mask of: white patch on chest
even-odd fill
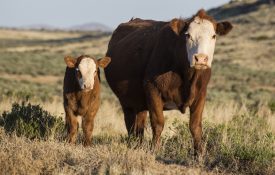
[[[186,33],[187,33],[191,36],[188,40],[187,38],[187,43],[186,48],[187,46],[188,59],[191,67],[195,66],[195,61],[194,56],[197,54],[206,55],[208,59],[207,64],[208,67],[211,67],[212,62],[214,53],[216,38],[212,37],[216,35],[213,23],[208,20],[199,18],[200,17],[196,17],[193,22],[191,22],[188,29]]]
[[[83,78],[79,79],[79,83],[81,87],[81,89],[93,89],[94,85],[95,78],[96,72],[96,64],[93,59],[89,58],[83,58],[80,62],[79,66],[78,67],[80,72]]]

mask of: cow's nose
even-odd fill
[[[208,56],[205,54],[198,54],[194,55],[196,63],[197,64],[206,64],[208,60]]]
[[[84,84],[84,88],[86,88],[88,86]]]

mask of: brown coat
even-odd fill
[[[133,134],[143,136],[146,115],[146,111],[149,111],[153,133],[153,143],[158,144],[159,140],[164,124],[163,110],[177,109],[184,113],[186,107],[190,107],[190,129],[194,139],[194,147],[198,152],[201,148],[201,117],[205,102],[207,86],[211,75],[211,69],[198,70],[190,67],[187,59],[186,42],[184,34],[193,18],[185,21],[181,19],[175,19],[169,22],[137,19],[133,19],[126,23],[120,24],[114,32],[109,44],[107,54],[105,55],[112,57],[112,62],[105,70],[106,78],[111,88],[119,99],[124,113],[126,126],[129,134]],[[212,22],[217,33],[222,35],[228,33],[232,27],[230,23],[217,23],[202,10],[197,15]]]
[[[68,65],[65,72],[63,90],[64,107],[66,115],[66,123],[68,131],[68,141],[71,143],[75,143],[77,134],[78,124],[77,116],[82,116],[83,120],[82,125],[84,133],[85,138],[84,145],[90,145],[92,132],[94,125],[94,118],[99,108],[100,102],[100,81],[99,66],[106,67],[111,59],[106,57],[99,60],[95,60],[94,58],[87,56],[81,56],[75,59],[70,57],[65,57],[65,61]],[[94,85],[92,90],[86,91],[80,88],[76,74],[76,69],[81,61],[84,57],[88,58],[93,59],[96,65],[97,75],[94,76]],[[72,63],[72,65],[69,64]]]

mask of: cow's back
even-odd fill
[[[106,55],[112,58],[112,61],[109,65],[105,70],[106,78],[111,88],[118,97],[122,105],[132,107],[139,108],[137,109],[145,108],[145,96],[143,90],[143,80],[146,67],[148,61],[150,57],[150,55],[157,40],[158,33],[163,26],[168,23],[158,21],[137,19],[133,19],[126,23],[120,24],[113,34],[108,46],[108,50]]]

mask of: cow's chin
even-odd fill
[[[93,89],[89,88],[85,88],[85,89],[80,90],[83,92],[89,92]]]
[[[192,66],[194,69],[199,70],[204,70],[209,68],[209,66],[204,64],[194,64],[196,65]]]

